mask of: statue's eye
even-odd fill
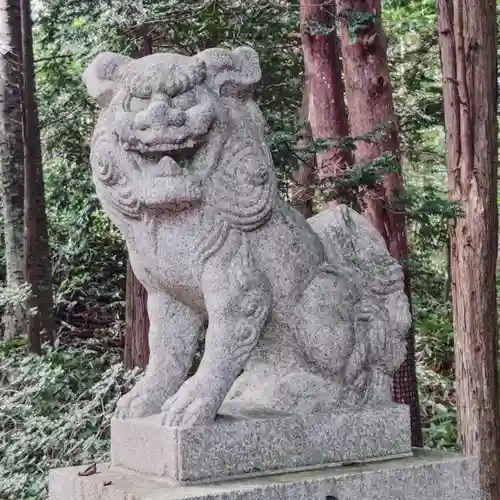
[[[136,113],[141,111],[148,107],[150,99],[149,98],[145,98],[129,95],[124,103],[124,109],[129,112],[133,112]]]

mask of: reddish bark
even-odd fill
[[[394,112],[392,90],[389,79],[385,36],[381,25],[380,14],[380,0],[337,0],[340,36],[345,77],[346,92],[352,136],[360,136],[371,132],[382,125],[386,125],[384,137],[375,141],[359,141],[355,154],[356,163],[360,163],[377,158],[384,152],[391,152],[398,163],[400,159],[397,120]],[[395,194],[403,193],[403,179],[398,171],[386,176],[375,191],[369,193],[365,198],[365,214],[384,238],[392,255],[397,258],[405,257],[407,251],[405,217],[394,212]],[[366,29],[358,32],[355,41],[351,40],[348,25],[350,17],[359,12],[368,13],[375,12],[376,16],[373,21],[366,24]],[[388,202],[393,206],[392,210],[388,209]]]
[[[438,31],[443,77],[443,89],[446,131],[449,200],[460,203],[463,214],[452,222],[450,234],[451,251],[450,258],[454,332],[458,423],[459,435],[464,453],[479,457],[479,475],[483,500],[500,500],[500,429],[497,314],[495,273],[496,269],[498,236],[497,195],[498,142],[497,103],[497,45],[496,6],[493,0],[437,0]]]
[[[397,120],[394,112],[392,90],[389,79],[386,41],[381,22],[381,0],[336,0],[338,22],[345,79],[346,93],[352,136],[360,136],[372,132],[383,124],[385,134],[380,140],[360,141],[355,153],[355,159],[357,164],[375,159],[385,152],[391,152],[398,165],[400,160]],[[404,264],[407,253],[407,243],[406,224],[403,208],[398,198],[404,191],[403,179],[399,170],[385,175],[375,188],[364,196],[365,214],[383,237],[392,256]],[[414,446],[422,446],[422,441],[414,353],[414,336],[410,333],[407,339],[408,352],[405,362],[395,375],[393,390],[395,400],[410,405],[412,412],[412,437]],[[357,29],[353,41],[352,34],[353,17],[357,17],[359,22],[360,12],[366,19],[363,27]],[[406,289],[409,297],[409,285],[406,272]]]
[[[308,119],[313,139],[333,139],[347,136],[349,132],[346,107],[344,97],[344,84],[342,78],[342,67],[338,39],[334,23],[335,5],[333,0],[321,0],[312,2],[308,0],[301,0],[300,4],[301,26],[301,32],[306,79],[309,92]],[[317,154],[317,175],[319,179],[341,177],[343,172],[352,162],[352,152],[339,148],[335,148]],[[323,29],[328,26],[332,28],[323,33]]]
[[[139,367],[145,369],[149,360],[149,344],[148,340],[149,328],[149,317],[147,311],[147,292],[135,275],[129,262],[127,268],[126,297],[126,310],[125,331],[124,354],[124,366],[127,368]]]

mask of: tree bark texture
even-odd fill
[[[124,366],[129,369],[136,367],[146,368],[149,360],[149,344],[148,340],[149,328],[149,318],[147,308],[147,292],[135,275],[129,262],[127,268],[126,291],[126,313],[124,340]],[[140,57],[154,53],[151,36],[144,34],[142,40],[142,49],[138,55]]]
[[[374,131],[377,127],[385,126],[383,138],[358,142],[355,157],[356,163],[361,164],[379,157],[386,152],[390,152],[398,165],[400,160],[398,131],[388,70],[386,41],[381,22],[381,0],[336,0],[337,17],[345,79],[345,83],[351,135],[358,137]],[[382,181],[378,182],[374,189],[368,191],[364,198],[364,213],[384,239],[391,255],[405,265],[408,247],[404,209],[400,198],[404,191],[403,179],[399,170],[385,175]],[[410,405],[412,418],[412,439],[414,447],[423,445],[416,375],[414,334],[411,330],[407,337],[407,355],[405,361],[395,375],[393,386],[393,394],[395,401]],[[409,299],[410,291],[407,271],[405,269],[406,289]]]
[[[483,500],[500,500],[500,430],[498,365],[498,343],[495,277],[498,233],[497,206],[498,131],[497,116],[496,6],[494,0],[437,0],[438,32],[442,66],[446,132],[449,199],[462,205],[462,215],[454,220],[450,230],[451,252],[451,288],[455,342],[455,357],[459,436],[464,452],[480,458],[480,478]]]
[[[16,288],[25,283],[24,271],[24,161],[22,119],[22,102],[21,91],[22,85],[21,62],[21,21],[19,0],[0,0],[0,177],[4,226],[6,274],[6,286]],[[3,315],[4,337],[8,339],[24,336],[26,327],[25,304],[8,306]]]
[[[149,319],[147,311],[147,292],[135,275],[131,267],[130,263],[128,263],[127,270],[126,293],[126,309],[125,332],[124,355],[124,366],[129,369],[136,367],[144,369],[147,365],[149,360],[149,345],[148,341],[149,325]]]
[[[20,0],[21,8],[23,79],[23,132],[25,167],[25,227],[24,232],[25,236],[24,245],[25,277],[27,282],[31,287],[31,293],[28,303],[29,310],[36,310],[36,314],[28,314],[27,333],[29,346],[33,352],[40,352],[41,342],[45,340],[53,340],[54,330],[53,298],[52,291],[52,267],[48,237],[47,220],[46,214],[42,158],[38,112],[36,100],[36,90],[34,66],[31,11],[30,0]]]
[[[334,139],[349,136],[349,130],[346,106],[344,96],[345,91],[342,73],[339,42],[335,26],[335,0],[300,0],[301,33],[305,72],[309,94],[308,119],[313,139]],[[319,179],[332,178],[341,178],[345,169],[352,165],[352,152],[342,148],[334,148],[317,154],[317,163],[316,174]]]

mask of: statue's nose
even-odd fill
[[[138,113],[135,118],[135,126],[141,130],[145,130],[151,127],[166,126],[181,127],[186,123],[187,117],[185,112],[181,110],[173,108],[164,103],[152,103],[148,108]]]

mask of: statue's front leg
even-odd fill
[[[203,322],[202,316],[171,297],[167,294],[159,291],[149,291],[148,298],[148,311],[150,322],[149,338],[150,356],[149,364],[143,377],[132,389],[119,400],[116,412],[117,418],[136,418],[148,416],[160,412],[163,402],[175,393],[185,380],[195,354]]]
[[[204,355],[197,373],[183,384],[179,391],[164,404],[162,409],[164,426],[191,426],[200,425],[213,421],[225,397],[236,379],[243,369],[252,351],[257,344],[272,307],[272,296],[270,283],[265,276],[259,274],[247,261],[241,262],[241,255],[236,255],[228,262],[224,259],[217,259],[205,270],[203,282],[204,293],[209,319]]]

